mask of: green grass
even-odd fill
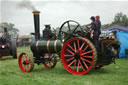
[[[69,74],[63,67],[60,60],[58,60],[57,65],[54,69],[46,69],[42,66],[44,65],[36,65],[35,63],[35,67],[33,71],[34,72],[29,73],[25,73],[21,72],[18,66],[18,60],[16,59],[12,59],[12,57],[10,56],[5,56],[0,59],[0,85],[128,85],[128,59],[118,59],[116,60],[116,64],[112,64],[104,67],[98,70],[93,70],[90,72],[86,74],[81,76],[73,75]],[[22,52],[31,52],[29,48],[30,47],[22,47],[18,48],[18,54],[20,54]]]

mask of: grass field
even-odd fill
[[[112,64],[104,67],[98,70],[93,70],[88,73],[85,75],[80,76],[74,75],[69,74],[63,67],[60,60],[58,60],[57,65],[54,69],[45,69],[43,65],[39,65],[39,66],[35,64],[35,68],[34,68],[33,72],[29,73],[22,73],[19,68],[18,65],[18,60],[16,59],[12,59],[12,57],[11,56],[5,57],[7,56],[0,58],[0,85],[128,85],[128,59],[118,59],[116,60],[116,64]],[[18,54],[20,54],[22,52],[31,52],[29,48],[30,47],[22,47],[18,48]]]

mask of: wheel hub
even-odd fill
[[[75,59],[79,60],[77,59],[80,59],[80,52],[78,52],[74,55]]]
[[[23,62],[24,65],[28,65],[30,63],[29,60],[27,60]]]

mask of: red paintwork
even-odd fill
[[[4,45],[0,45],[0,49],[2,49],[2,46],[4,46],[4,48],[8,48],[9,47],[8,44],[4,44]]]
[[[0,45],[0,50],[5,50],[5,49],[10,50],[7,48],[9,48],[8,44],[4,44],[4,45]],[[9,56],[9,53],[0,53],[0,58],[4,56]],[[4,46],[4,48],[2,47]]]
[[[43,64],[45,68],[54,68],[55,63],[56,64],[54,55],[48,54],[47,53],[48,58],[48,62]],[[45,53],[44,57],[46,55]]]
[[[82,75],[87,73],[92,67],[94,63],[94,54],[93,50],[90,45],[85,39],[79,38],[73,38],[69,40],[65,43],[64,44],[64,45],[61,52],[61,60],[64,67],[69,73],[76,75]],[[81,57],[77,60],[74,55],[78,53],[80,56]],[[85,54],[88,55],[86,54],[91,53],[92,56],[85,56]],[[92,49],[90,51],[86,51],[87,47],[88,48]],[[74,43],[74,45],[74,47],[72,44],[72,48],[70,44],[71,43]],[[82,42],[82,45],[80,46],[79,42]],[[78,42],[76,43],[73,42],[76,41]],[[73,49],[72,51],[69,49]],[[65,53],[68,52],[68,54]],[[77,49],[78,48],[80,49]]]
[[[4,56],[9,56],[9,54],[7,53],[0,53],[0,58]]]
[[[22,72],[30,72],[31,65],[30,62],[30,58],[27,53],[21,53],[18,60],[19,66]],[[27,64],[22,64],[25,63]]]

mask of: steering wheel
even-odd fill
[[[69,21],[65,21],[61,26],[59,30],[59,38],[61,41],[63,43],[69,39],[73,37],[83,36],[82,35],[84,34],[84,30],[83,29],[79,23],[73,20],[67,20]],[[80,34],[80,35],[79,36],[79,34]]]

